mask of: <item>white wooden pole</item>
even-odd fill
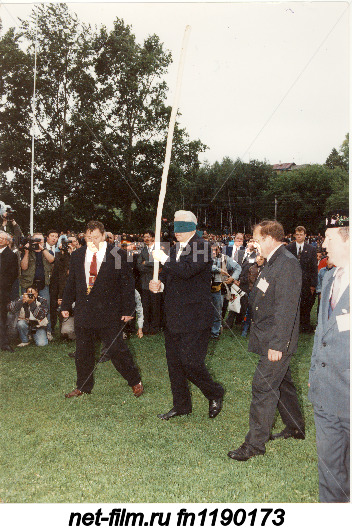
[[[181,88],[182,76],[184,67],[185,57],[191,26],[187,25],[184,34],[178,71],[176,88],[172,110],[169,123],[165,158],[162,176],[156,217],[155,238],[155,248],[160,249],[160,240],[161,222],[163,206],[166,193],[167,179],[171,156],[173,135],[177,114]],[[154,261],[154,267],[153,280],[158,280],[159,265],[159,261]]]
[[[36,23],[35,46],[34,69],[33,97],[32,104],[32,143],[31,174],[31,187],[30,191],[31,196],[30,211],[30,234],[33,235],[34,229],[34,164],[35,142],[36,108],[36,86],[37,52],[37,37],[38,15],[38,7],[37,5],[36,14]]]

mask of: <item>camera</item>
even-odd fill
[[[68,252],[69,244],[67,239],[63,239],[61,243],[61,250],[65,252]]]
[[[34,299],[35,296],[34,293],[27,293],[27,297],[30,299]]]
[[[39,249],[39,245],[42,241],[41,238],[31,238],[29,241],[29,250],[31,250],[35,251]]]
[[[8,208],[6,211],[6,216],[7,220],[11,221],[14,220],[14,214],[17,212],[11,208]]]

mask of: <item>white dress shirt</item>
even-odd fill
[[[86,254],[85,259],[85,272],[87,288],[89,286],[90,266],[93,258],[94,252],[87,246]],[[102,263],[105,257],[107,246],[107,244],[105,240],[104,242],[100,242],[99,246],[99,250],[96,252],[97,264],[97,274],[99,274],[99,271]]]

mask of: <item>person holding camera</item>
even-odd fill
[[[9,206],[4,206],[6,211],[1,214],[2,219],[2,223],[1,230],[9,234],[14,240],[16,246],[19,246],[20,241],[23,236],[20,226],[15,222],[14,215],[15,211]]]
[[[21,262],[21,269],[20,284],[22,293],[27,290],[27,288],[33,285],[38,289],[39,295],[47,300],[48,307],[50,304],[50,299],[49,288],[55,256],[51,254],[44,244],[44,238],[42,233],[34,233],[28,242],[23,246],[23,254]],[[48,335],[48,339],[52,340],[51,331],[51,327],[50,314],[48,314],[48,325],[47,329]]]
[[[13,314],[18,315],[17,328],[21,341],[18,347],[23,347],[29,345],[30,336],[32,336],[34,341],[37,346],[44,346],[48,344],[47,331],[47,327],[48,321],[47,317],[49,309],[48,308],[48,304],[46,299],[38,295],[38,290],[36,286],[30,286],[20,298],[15,301],[10,302],[7,309]]]
[[[50,314],[52,333],[55,329],[58,316],[58,310],[60,309],[62,299],[64,290],[68,276],[70,259],[71,255],[78,247],[78,243],[77,238],[73,235],[69,235],[67,239],[63,239],[59,247],[59,251],[56,255],[49,287],[50,297]],[[69,318],[64,318],[60,317],[60,334],[71,339],[75,339],[73,324],[73,312],[71,307]]]

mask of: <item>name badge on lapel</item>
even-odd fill
[[[350,314],[348,313],[344,313],[346,314],[343,314],[336,316],[336,320],[339,332],[349,331],[350,329]]]
[[[258,288],[265,293],[269,285],[265,278],[260,278],[260,279],[257,285]]]

